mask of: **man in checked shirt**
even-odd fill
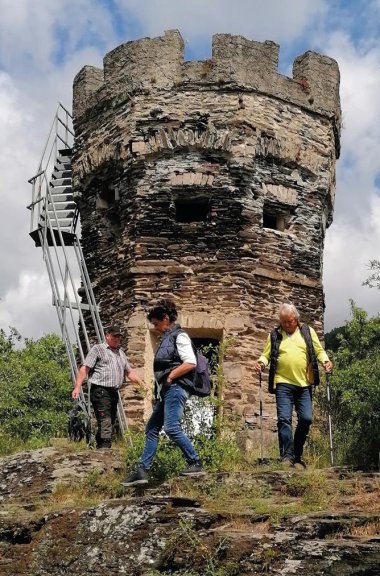
[[[77,374],[75,385],[72,394],[73,399],[78,398],[82,384],[87,378],[91,388],[90,397],[97,421],[98,427],[96,438],[96,448],[111,448],[113,426],[116,418],[119,395],[118,391],[127,377],[131,382],[139,383],[139,378],[136,371],[132,369],[124,352],[121,348],[122,333],[119,327],[113,325],[105,329],[105,343],[97,344],[91,348]]]

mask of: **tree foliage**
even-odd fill
[[[30,340],[25,340],[24,346],[20,347],[21,336],[13,329],[8,337],[4,331],[0,329],[0,435],[4,438],[25,442],[33,438],[47,438],[53,436],[66,434],[67,416],[71,406],[70,395],[71,384],[67,358],[64,344],[58,336],[53,334],[47,335],[36,341]]]
[[[363,284],[372,288],[373,287],[380,288],[380,261],[376,259],[369,261],[369,269],[371,273],[370,274],[367,279],[363,282]]]
[[[340,462],[366,467],[378,467],[380,444],[380,315],[369,319],[367,313],[358,307],[351,301],[351,318],[336,336],[339,343],[335,351],[331,353],[334,363],[334,370],[331,380],[331,413],[334,429],[334,438],[337,455]],[[327,407],[325,402],[322,408],[327,412]]]

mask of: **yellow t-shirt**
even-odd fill
[[[306,378],[307,362],[307,348],[306,343],[298,327],[292,335],[288,335],[281,327],[282,340],[279,347],[279,352],[276,371],[274,381],[275,386],[278,382],[292,384],[305,387],[309,385]],[[329,359],[319,340],[314,328],[310,327],[310,332],[316,356],[319,362],[323,363]],[[263,352],[259,359],[266,367],[270,360],[271,346],[270,335],[269,335]]]

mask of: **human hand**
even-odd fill
[[[264,371],[265,370],[265,366],[263,362],[261,361],[257,361],[254,366],[255,371],[258,373],[260,373]]]
[[[323,365],[326,373],[331,373],[333,368],[333,363],[329,360],[327,361],[325,361]]]
[[[131,383],[141,384],[141,380],[136,370],[132,369],[128,372],[127,377],[128,381],[133,382]]]

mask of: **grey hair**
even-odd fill
[[[296,319],[298,322],[300,319],[300,315],[297,309],[294,304],[288,303],[282,303],[279,308],[279,317],[283,314],[292,314]]]

